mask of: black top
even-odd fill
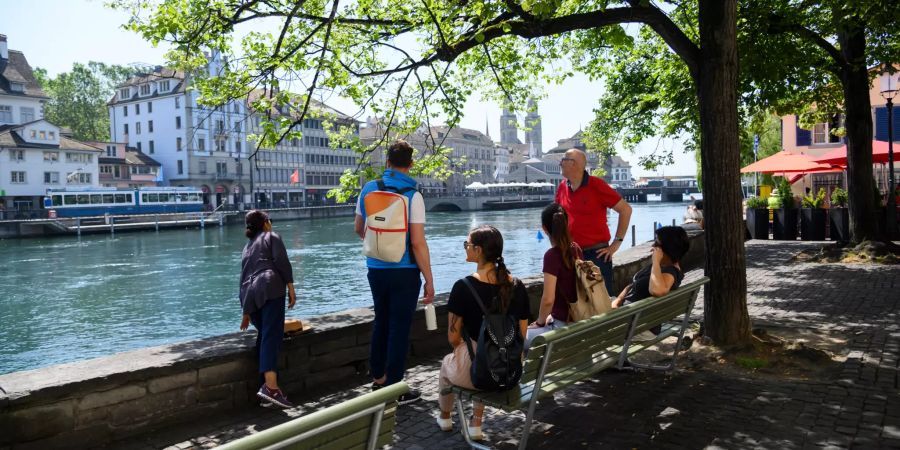
[[[240,282],[240,299],[243,313],[250,314],[261,308],[267,300],[285,297],[286,284],[294,282],[291,264],[288,257],[285,245],[279,235],[273,232],[261,232],[245,245],[242,256],[242,266]]]
[[[473,339],[477,339],[483,320],[483,312],[463,280],[458,280],[452,287],[447,306],[449,312],[461,317],[469,335]],[[527,292],[523,283],[519,280],[515,279],[512,298],[511,298],[508,311],[518,320],[530,320],[530,310]],[[498,294],[500,289],[499,285],[482,282],[471,275],[466,277],[478,293],[489,312],[494,312],[499,300]]]
[[[651,274],[652,266],[651,264],[636,273],[633,278],[631,286],[624,299],[623,306],[652,296],[649,290],[649,286]],[[662,266],[660,271],[673,275],[675,280],[671,288],[673,290],[679,287],[684,277],[682,272],[677,266]]]

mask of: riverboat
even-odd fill
[[[45,209],[54,210],[57,217],[77,217],[111,215],[128,215],[166,213],[198,212],[203,209],[203,194],[200,189],[189,187],[147,187],[138,189],[92,188],[48,190],[44,203]]]

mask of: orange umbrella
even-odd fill
[[[751,164],[741,169],[741,173],[767,173],[772,174],[790,172],[807,172],[829,170],[833,168],[830,164],[826,164],[814,161],[807,155],[794,153],[786,151],[782,151]]]
[[[805,175],[811,173],[833,173],[842,172],[846,169],[838,167],[833,168],[813,170],[802,172],[784,172],[780,174],[788,179],[790,184],[793,184],[801,179]]]
[[[815,162],[829,164],[847,165],[847,146],[844,145],[814,159]],[[873,140],[872,163],[888,163],[888,143],[885,141],[881,141]]]

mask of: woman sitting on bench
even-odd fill
[[[612,304],[613,309],[651,297],[660,297],[679,287],[684,277],[679,262],[689,249],[690,242],[686,232],[683,228],[676,226],[666,226],[656,230],[654,242],[652,248],[652,264],[642,269],[635,274],[631,284],[625,287]]]
[[[466,261],[477,264],[477,270],[467,277],[489,311],[507,311],[518,320],[521,336],[525,336],[530,313],[527,292],[523,283],[512,276],[506,267],[502,256],[503,238],[500,232],[492,226],[485,225],[472,230],[464,244]],[[483,311],[463,279],[456,282],[452,288],[447,304],[449,325],[448,330],[448,340],[454,351],[443,358],[439,378],[439,393],[454,385],[467,389],[474,389],[471,376],[472,360],[463,336],[464,330],[474,340],[478,339],[483,320]],[[451,414],[454,403],[454,393],[439,396],[440,415],[436,422],[443,431],[452,431],[453,425]],[[468,424],[468,434],[474,440],[483,440],[481,428],[484,408],[483,403],[475,403],[471,420]],[[473,350],[477,351],[476,342],[472,342]]]

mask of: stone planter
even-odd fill
[[[825,228],[827,215],[825,209],[817,208],[803,208],[801,211],[801,239],[805,241],[821,241],[825,240],[826,232]]]
[[[784,208],[775,210],[773,225],[773,238],[776,240],[796,240],[798,233],[798,209],[782,209]]]
[[[828,214],[829,218],[830,239],[833,241],[849,242],[850,238],[849,221],[849,209],[836,207],[830,209]]]
[[[746,225],[750,233],[752,239],[756,239],[765,240],[769,239],[769,209],[748,209],[746,211]]]

